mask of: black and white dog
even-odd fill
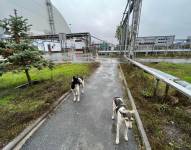
[[[80,99],[80,94],[81,92],[84,93],[84,79],[82,77],[74,76],[73,77],[71,85],[71,89],[74,97],[73,101],[75,102],[77,100],[79,103]],[[80,92],[80,87],[82,87],[81,91]]]
[[[134,110],[130,110],[126,109],[126,107],[124,103],[122,98],[120,97],[114,97],[113,102],[113,112],[112,119],[114,120],[115,115],[117,116],[117,120],[116,135],[116,144],[119,144],[119,131],[122,124],[123,123],[125,123],[126,129],[125,127],[124,136],[125,140],[128,141],[128,128],[132,128],[132,123],[134,119],[133,118]]]

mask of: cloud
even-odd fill
[[[189,0],[163,0],[157,1],[159,0],[144,0],[143,3],[142,13],[140,27],[140,35],[142,36],[157,35],[176,35],[177,38],[185,38],[189,35],[191,35],[191,21],[190,17],[191,11],[190,7],[191,5],[191,1]]]
[[[127,0],[63,0],[65,1],[59,0],[51,0],[54,4],[61,12],[68,23],[68,24],[72,24],[71,27],[73,32],[90,32],[91,34],[110,42],[116,43],[115,34],[116,26],[120,23],[124,9],[126,5]],[[191,35],[191,21],[190,17],[191,11],[190,7],[191,5],[191,0],[143,0],[143,4],[141,20],[140,29],[140,36],[159,35],[177,35],[177,38],[186,38],[186,36]]]

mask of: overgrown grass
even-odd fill
[[[55,79],[58,76],[63,75],[67,77],[67,76],[71,76],[71,74],[80,74],[83,72],[85,75],[88,71],[88,67],[87,69],[88,64],[64,64],[60,65],[57,65],[51,72],[51,70],[47,68],[39,71],[40,70],[35,69],[31,69],[30,72],[30,73],[32,80],[46,80],[51,78],[52,75]],[[25,73],[23,71],[18,73],[9,72],[5,74],[4,73],[2,77],[0,77],[0,90],[17,86],[18,85],[22,84],[27,82]]]
[[[142,120],[152,148],[154,150],[172,150],[176,149],[187,150],[191,149],[191,114],[187,113],[187,109],[191,104],[187,98],[172,89],[171,89],[168,97],[164,98],[164,84],[160,82],[159,90],[156,97],[153,96],[154,88],[154,78],[150,75],[139,69],[131,65],[127,64],[121,64],[123,70],[130,89],[135,100],[136,105],[139,112]],[[175,104],[171,104],[172,97],[179,99],[179,103]]]
[[[32,85],[32,86],[25,89],[19,89],[11,88],[26,82],[26,78],[24,73],[15,74],[11,73],[4,74],[0,79],[1,81],[0,108],[0,148],[5,144],[12,139],[28,125],[31,121],[35,119],[48,110],[52,103],[53,103],[61,96],[67,91],[68,91],[70,87],[70,83],[73,75],[78,75],[82,76],[87,77],[100,65],[96,63],[91,64],[67,64],[57,65],[52,72],[48,69],[45,69],[40,71],[33,69],[31,71],[31,75],[33,80],[39,80],[43,81],[36,85]],[[51,80],[51,73],[53,78]]]
[[[156,64],[152,63],[146,65],[150,65],[148,66],[155,68],[170,74],[180,78],[181,79],[191,83],[191,64],[182,64],[166,63],[162,63],[164,62]]]

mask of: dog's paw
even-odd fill
[[[128,142],[128,137],[126,136],[124,137],[126,142]]]
[[[119,144],[119,140],[115,140],[117,141],[115,142],[117,146]]]
[[[113,115],[112,118],[113,121],[115,119]]]
[[[76,102],[76,99],[73,99],[74,102]]]

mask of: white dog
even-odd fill
[[[119,144],[119,131],[122,124],[123,123],[125,123],[126,129],[125,127],[124,136],[125,140],[128,141],[128,128],[132,128],[132,121],[134,120],[133,118],[134,110],[127,110],[122,98],[120,97],[115,97],[113,100],[113,113],[112,117],[113,121],[116,113],[117,118],[116,136],[116,144]]]
[[[71,88],[74,98],[73,102],[74,101],[75,103],[76,99],[79,103],[80,99],[80,93],[82,92],[83,94],[84,92],[84,79],[81,77],[79,77],[73,76],[73,79],[71,84]],[[82,88],[81,92],[80,91],[80,87],[82,87]]]

